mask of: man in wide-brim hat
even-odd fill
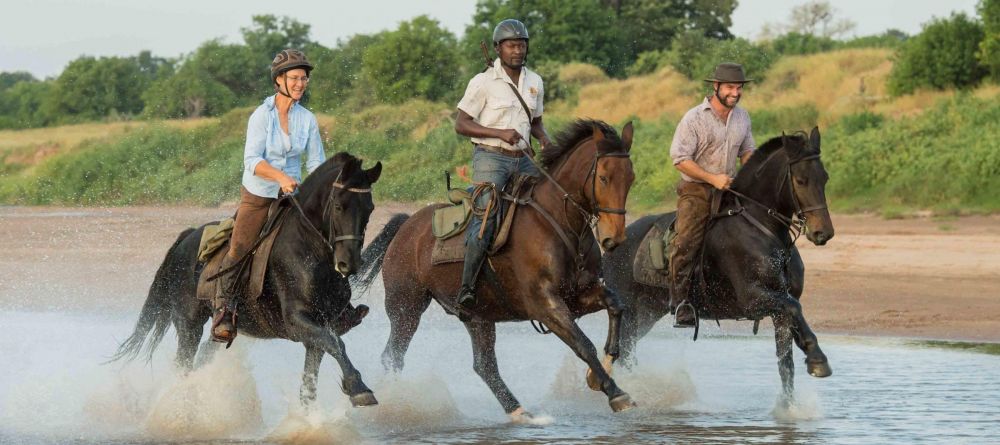
[[[755,148],[749,116],[745,109],[736,106],[742,97],[744,85],[749,82],[741,65],[734,63],[721,63],[715,69],[713,75],[704,80],[712,84],[712,94],[686,113],[678,125],[670,149],[673,164],[682,173],[677,188],[676,236],[671,240],[669,264],[671,279],[670,306],[675,312],[675,327],[693,327],[696,322],[695,309],[689,302],[694,264],[703,241],[706,227],[710,217],[710,201],[713,187],[720,190],[727,189],[735,177],[737,157],[745,165]]]

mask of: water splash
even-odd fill
[[[247,362],[246,351],[237,346],[215,356],[214,360],[167,386],[153,404],[145,422],[145,431],[153,437],[166,439],[189,438],[230,438],[258,434],[263,421],[257,386]]]
[[[779,396],[771,413],[775,420],[781,422],[788,422],[807,421],[819,419],[823,416],[818,395],[815,391],[809,391],[797,390],[793,401],[786,400],[783,396]]]
[[[395,375],[389,375],[374,385],[379,405],[351,411],[351,416],[380,429],[429,429],[458,424],[461,419],[461,413],[457,407],[453,397],[446,384],[441,378],[431,374],[424,374],[415,377]]]
[[[315,405],[310,409],[304,408],[296,401],[290,404],[289,412],[286,416],[266,437],[267,441],[293,445],[334,444],[356,444],[362,442],[362,436],[348,418],[346,412],[342,409],[330,411]]]

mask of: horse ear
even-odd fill
[[[603,140],[604,140],[604,135],[602,131],[595,125],[593,127],[592,125],[593,133],[592,137],[595,143],[599,142]]]
[[[622,134],[622,139],[623,147],[624,151],[628,152],[631,147],[633,139],[633,125],[631,120],[623,127]]]
[[[811,147],[818,153],[820,152],[820,141],[821,143],[820,132],[817,125],[811,130],[809,138]]]
[[[375,164],[375,166],[367,170],[365,170],[365,174],[370,184],[371,183],[375,183],[379,178],[381,174],[382,170],[382,165],[380,161]]]

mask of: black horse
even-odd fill
[[[805,354],[808,373],[816,377],[828,377],[832,371],[804,317],[798,299],[802,295],[804,267],[791,234],[805,232],[807,238],[816,245],[823,245],[835,234],[826,204],[825,187],[828,176],[820,159],[820,132],[815,127],[808,137],[803,133],[773,138],[761,146],[737,175],[729,192],[725,192],[718,213],[708,226],[702,253],[701,278],[695,285],[701,296],[694,302],[699,319],[759,320],[770,316],[774,324],[779,370],[786,400],[790,400],[793,392],[792,340]],[[619,293],[625,307],[622,319],[621,357],[626,366],[632,365],[635,345],[669,311],[669,290],[637,283],[633,277],[633,262],[644,236],[662,215],[650,215],[628,225],[626,243],[604,255],[602,266],[608,285]]]
[[[305,179],[294,196],[293,208],[288,209],[270,255],[262,294],[253,301],[240,301],[239,330],[251,336],[261,338],[281,338],[303,343],[307,349],[300,398],[304,405],[315,400],[318,371],[324,353],[328,353],[338,361],[343,373],[342,388],[355,406],[373,405],[378,403],[348,358],[341,336],[349,327],[337,320],[349,303],[351,291],[347,276],[358,268],[365,227],[374,208],[370,188],[381,174],[381,162],[366,170],[361,167],[362,161],[347,153],[339,153],[329,159]],[[133,333],[120,346],[112,360],[137,358],[145,343],[146,352],[151,356],[172,322],[178,334],[177,366],[186,371],[192,369],[204,328],[212,313],[210,302],[196,298],[198,252],[203,227],[184,231],[169,250],[154,279]],[[202,356],[210,356],[217,348],[218,343],[207,342]]]

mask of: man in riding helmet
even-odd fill
[[[324,148],[315,116],[299,103],[306,90],[313,67],[300,50],[286,49],[279,52],[271,63],[270,74],[276,95],[269,96],[250,116],[246,138],[240,201],[226,256],[219,269],[224,269],[234,264],[246,255],[253,246],[268,216],[268,209],[280,192],[291,193],[298,187],[302,175],[301,156],[307,155],[306,168],[310,173],[325,161]],[[212,339],[217,341],[230,343],[236,336],[236,318],[233,304],[237,296],[239,273],[230,273],[219,277],[218,295],[213,301]],[[349,306],[342,314],[338,323],[345,323],[348,328],[356,325],[367,312],[367,307],[353,308]]]
[[[529,158],[530,137],[534,136],[544,148],[551,142],[542,121],[544,91],[541,76],[525,67],[529,48],[529,36],[525,25],[518,20],[506,19],[495,26],[492,41],[498,56],[489,68],[471,79],[459,104],[455,129],[457,133],[471,138],[473,146],[473,182],[478,185],[491,184],[476,198],[476,208],[485,209],[494,192],[501,190],[514,174],[538,176],[539,172]],[[473,216],[466,233],[466,254],[458,303],[469,308],[475,304],[475,282],[486,256],[486,251],[491,243],[496,222],[495,212],[483,217]],[[485,230],[480,230],[484,218],[486,226]]]
[[[697,321],[694,307],[690,304],[693,268],[700,252],[710,214],[711,189],[727,190],[735,177],[737,157],[744,166],[756,147],[752,134],[750,117],[744,108],[736,107],[743,93],[743,86],[752,79],[746,79],[742,65],[732,63],[722,63],[717,66],[713,76],[705,81],[711,83],[713,92],[702,103],[688,111],[677,126],[670,149],[673,164],[682,173],[677,189],[676,235],[671,242],[669,264],[672,287],[670,294],[670,306],[675,312],[675,327],[693,327]]]

